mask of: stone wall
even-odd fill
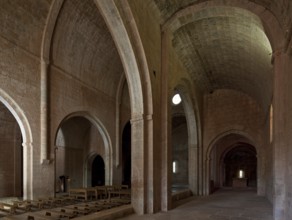
[[[262,132],[262,126],[265,120],[265,116],[258,104],[252,99],[248,96],[242,93],[231,90],[217,90],[212,94],[205,95],[204,116],[204,148],[206,151],[211,142],[219,135],[231,130],[235,130],[244,132],[250,136],[256,143],[261,144]]]
[[[24,146],[24,167],[27,172],[23,174],[28,182],[24,185],[24,192],[29,199],[35,195],[40,195],[44,192],[47,193],[47,188],[46,183],[43,187],[42,181],[46,182],[49,178],[48,175],[43,175],[43,170],[40,164],[40,99],[40,55],[43,29],[45,24],[50,5],[48,1],[41,1],[37,2],[28,0],[21,4],[17,1],[9,1],[1,3],[1,11],[0,20],[1,24],[0,39],[0,85],[1,99],[7,105],[14,106],[12,110],[19,119],[19,123],[28,125],[22,132],[23,138],[26,142]],[[50,192],[52,192],[52,187],[48,187]]]

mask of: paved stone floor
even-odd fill
[[[168,212],[163,212],[152,215],[146,215],[142,216],[132,215],[118,219],[121,220],[273,220],[272,211],[272,205],[268,202],[266,198],[262,197],[256,195],[256,191],[251,189],[231,190],[233,189],[222,189],[207,197],[195,197],[191,198],[189,202],[183,204],[172,210]]]

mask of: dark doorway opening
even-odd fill
[[[99,155],[97,155],[94,160],[92,164],[92,186],[98,186],[105,185],[105,166],[103,158]]]
[[[122,156],[123,174],[123,179],[122,184],[127,185],[130,187],[131,185],[131,125],[129,121],[125,126],[123,131],[122,140]]]
[[[233,184],[233,180],[237,178],[245,178],[247,181],[247,186],[250,187],[256,187],[257,185],[257,163],[256,150],[253,146],[245,144],[246,145],[240,145],[232,149],[226,154],[224,158],[225,172],[225,177],[224,186],[231,187]],[[240,177],[240,172],[242,176],[243,175],[244,176]]]

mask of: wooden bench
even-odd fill
[[[73,207],[64,207],[64,209],[72,212],[75,214],[79,214],[86,215],[92,212],[92,210],[88,208],[84,207],[86,208],[75,206]]]
[[[0,206],[0,210],[11,214],[15,214],[16,212],[16,206],[14,205],[9,204],[5,203],[2,203],[1,201]]]
[[[75,197],[76,199],[81,198],[85,199],[83,200],[88,200],[89,196],[93,197],[91,196],[95,195],[93,196],[97,197],[97,191],[94,187],[92,188],[80,188],[70,189],[69,192],[69,196],[71,197]]]
[[[49,216],[57,215],[60,218],[64,218],[71,219],[77,216],[75,213],[71,212],[67,212],[66,209],[63,209],[59,210],[47,210],[46,213],[50,215]]]
[[[120,198],[125,197],[130,198],[131,196],[131,190],[127,189],[119,189],[121,190],[109,191],[109,196],[108,198],[110,202],[112,198],[112,197],[116,197]]]
[[[32,206],[28,201],[24,200],[25,201],[13,201],[13,205],[19,209],[25,211],[30,211],[32,207]]]
[[[106,186],[95,186],[94,188],[96,189],[98,198],[101,199],[107,198],[108,197],[108,193],[107,188]]]

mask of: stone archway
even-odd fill
[[[19,106],[6,92],[1,89],[0,90],[0,100],[3,104],[10,112],[14,117],[20,129],[22,138],[23,154],[23,182],[23,198],[26,199],[32,199],[33,197],[33,191],[32,166],[33,162],[32,151],[32,135],[29,123],[23,111]]]
[[[244,132],[236,130],[231,130],[226,132],[222,133],[215,138],[213,140],[210,144],[206,152],[205,165],[204,194],[207,195],[211,193],[216,189],[223,186],[224,172],[222,172],[224,169],[224,161],[225,155],[237,146],[244,146],[250,148],[249,146],[254,146],[254,152],[258,152],[257,148],[258,146],[251,136]],[[256,173],[258,173],[258,165],[256,168]],[[257,181],[259,177],[257,174]],[[261,163],[258,160],[257,163]]]
[[[0,144],[0,168],[1,172],[0,191],[0,197],[23,197],[23,157],[22,136],[19,125],[14,117],[6,106],[0,101]]]
[[[86,112],[76,112],[64,118],[59,127],[55,137],[55,146],[57,147],[56,154],[56,184],[58,179],[59,174],[63,175],[64,174],[69,176],[71,186],[87,187],[91,186],[92,178],[92,163],[97,155],[101,155],[105,164],[105,184],[108,185],[112,184],[112,175],[113,171],[112,162],[112,145],[107,131],[100,121]],[[76,164],[76,170],[79,169],[78,173],[73,173],[71,172],[65,167],[71,165],[63,162],[63,168],[58,166],[58,159],[60,162],[62,158],[65,160],[68,153],[76,160],[75,164],[79,162],[78,167]],[[69,151],[64,148],[68,147],[73,148]],[[77,136],[81,134],[82,138],[80,140]],[[71,173],[71,177],[66,173]],[[70,179],[73,175],[74,179]],[[72,151],[78,152],[76,154]],[[60,158],[60,151],[62,155]]]
[[[133,207],[136,213],[141,214],[154,212],[154,207],[158,201],[154,200],[156,196],[153,189],[157,187],[152,180],[154,179],[154,170],[155,163],[153,159],[154,150],[153,141],[153,118],[152,120],[153,109],[151,83],[148,65],[139,33],[129,6],[127,1],[116,2],[112,0],[95,0],[95,2],[109,28],[118,51],[123,65],[129,90],[131,109],[131,118],[132,136],[131,145],[133,146],[131,154],[136,156],[132,158],[132,171],[131,175],[132,181],[131,185],[133,189],[131,196]],[[144,153],[146,150],[151,153],[146,161]]]
[[[198,160],[200,151],[199,147],[200,133],[200,124],[197,116],[199,113],[196,104],[194,104],[190,95],[186,87],[182,85],[177,85],[176,89],[182,97],[182,104],[184,109],[184,113],[186,118],[188,138],[188,174],[188,178],[189,188],[195,196],[196,195],[200,194],[200,188],[199,180],[201,179],[199,171],[200,161]]]
[[[144,150],[149,148],[153,148],[152,133],[153,128],[152,115],[153,113],[151,83],[148,70],[148,66],[143,47],[136,25],[132,22],[124,23],[122,19],[133,21],[133,16],[131,13],[120,13],[116,5],[117,3],[112,0],[105,1],[99,0],[95,2],[104,19],[108,26],[121,58],[129,88],[131,107],[131,123],[135,134],[133,134],[132,145],[136,145],[135,151],[135,155],[141,155],[132,159],[138,170],[133,170],[132,175],[135,179],[135,183],[146,183],[146,171],[145,166],[149,166],[149,169],[153,170],[154,162],[142,159]],[[52,43],[52,39],[60,11],[65,0],[59,1],[53,1],[47,20],[45,29],[43,35],[41,54],[41,104],[42,108],[41,117],[41,122],[42,132],[45,134],[48,132],[48,124],[47,117],[49,113],[49,109],[47,105],[48,95],[48,69],[50,61],[50,54]],[[140,214],[146,213],[147,209],[153,212],[153,206],[152,208],[154,193],[150,190],[153,195],[148,197],[149,201],[147,199],[147,188],[145,184],[136,184],[137,190],[132,193],[132,199],[139,202],[133,202],[135,211]],[[48,141],[46,135],[42,135],[41,161],[48,159]],[[129,11],[129,7],[127,1],[123,1],[122,6],[122,10]],[[148,139],[146,147],[145,144],[144,139]],[[128,17],[122,18],[122,14]],[[131,38],[132,33],[134,37]],[[153,188],[155,186],[149,186]],[[129,34],[129,29],[131,33]]]

